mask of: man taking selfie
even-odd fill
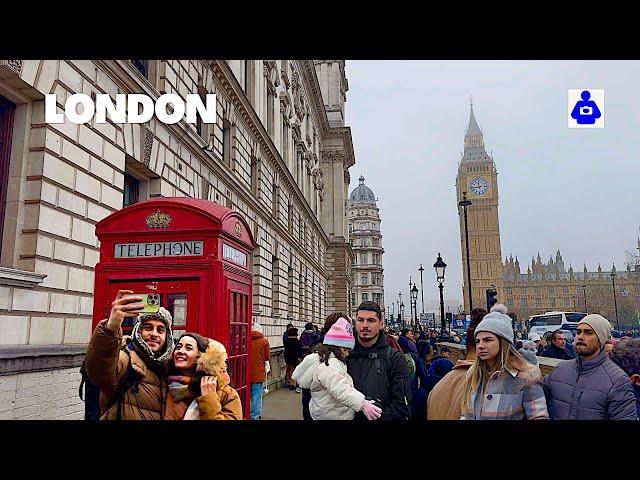
[[[86,360],[87,374],[100,390],[100,420],[162,420],[163,405],[167,387],[166,382],[163,378],[166,364],[170,359],[174,348],[174,343],[171,329],[172,317],[166,309],[160,306],[158,313],[140,313],[144,306],[142,297],[129,290],[120,290],[113,303],[109,318],[102,321],[96,326],[87,349]],[[138,317],[130,337],[123,337],[121,325],[126,317]]]

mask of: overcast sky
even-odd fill
[[[538,251],[545,263],[559,248],[567,268],[582,269],[584,261],[591,272],[601,263],[603,269],[624,268],[626,250],[635,250],[640,226],[640,155],[640,92],[636,87],[640,72],[640,61],[346,61],[348,83],[346,121],[351,129],[357,163],[351,169],[350,193],[357,185],[360,174],[378,198],[381,220],[386,305],[397,299],[400,289],[407,304],[409,275],[419,280],[418,264],[424,264],[424,302],[436,309],[438,294],[433,266],[439,250],[448,266],[445,281],[445,300],[462,300],[462,263],[455,188],[455,179],[469,117],[469,95],[473,96],[475,116],[483,132],[486,152],[493,155],[498,173],[500,227],[502,256],[517,253],[523,273]],[[567,89],[600,88],[605,90],[605,129],[569,129],[567,125]]]

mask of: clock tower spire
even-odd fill
[[[463,192],[467,192],[467,198],[472,202],[467,211],[468,221],[469,257],[472,292],[472,307],[486,306],[485,290],[492,285],[498,287],[498,299],[505,298],[501,289],[503,282],[503,267],[501,254],[498,212],[498,193],[497,172],[493,160],[485,150],[483,134],[476,120],[472,103],[471,102],[469,122],[464,139],[464,150],[459,166],[456,180],[457,202],[463,199]],[[470,312],[468,293],[469,278],[467,279],[465,238],[463,208],[458,206],[459,216],[464,287],[463,296],[466,313]]]

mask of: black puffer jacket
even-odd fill
[[[347,360],[348,373],[353,379],[355,388],[364,394],[366,398],[380,401],[382,410],[381,420],[408,420],[410,416],[411,388],[410,380],[406,362],[402,353],[390,347],[386,334],[381,331],[377,342],[371,347],[365,348],[357,341]],[[362,420],[366,417],[359,411],[355,416],[355,420]]]

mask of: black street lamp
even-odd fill
[[[421,297],[421,304],[422,310],[421,308],[421,313],[424,314],[424,304],[423,285],[423,273],[424,269],[422,266],[422,264],[420,264],[420,268],[418,270],[420,271],[421,289],[420,287]]]
[[[402,324],[402,328],[404,329],[405,327],[404,310],[405,306],[403,302],[401,302],[400,307],[400,316]]]
[[[616,295],[615,286],[615,279],[616,275],[615,271],[612,271],[610,275],[612,279],[613,290],[614,306],[615,310],[616,326],[618,330],[620,329],[619,324]]]
[[[468,226],[467,221],[467,207],[473,204],[471,201],[466,198],[466,192],[463,192],[463,199],[457,204],[463,207],[464,216],[465,232],[465,242],[466,256],[467,278],[468,285],[469,307],[468,311],[471,312],[472,308],[472,295],[471,280],[470,271],[469,248]]]
[[[438,285],[440,296],[440,302],[441,324],[441,334],[445,334],[446,330],[445,317],[444,310],[443,289],[443,285],[445,273],[446,265],[443,261],[440,253],[439,253],[436,261],[433,266],[436,271]]]
[[[586,291],[586,284],[582,284],[583,293],[584,299],[584,313],[588,313],[587,308]]]
[[[409,324],[413,323],[413,309],[412,290],[412,280],[410,275],[409,282],[409,288],[408,286],[410,297],[409,299],[410,303],[410,318],[409,316],[410,321]]]
[[[411,298],[413,303],[414,309],[414,330],[417,329],[418,325],[417,312],[417,300],[418,290],[414,282],[412,290],[410,290],[411,294]]]

